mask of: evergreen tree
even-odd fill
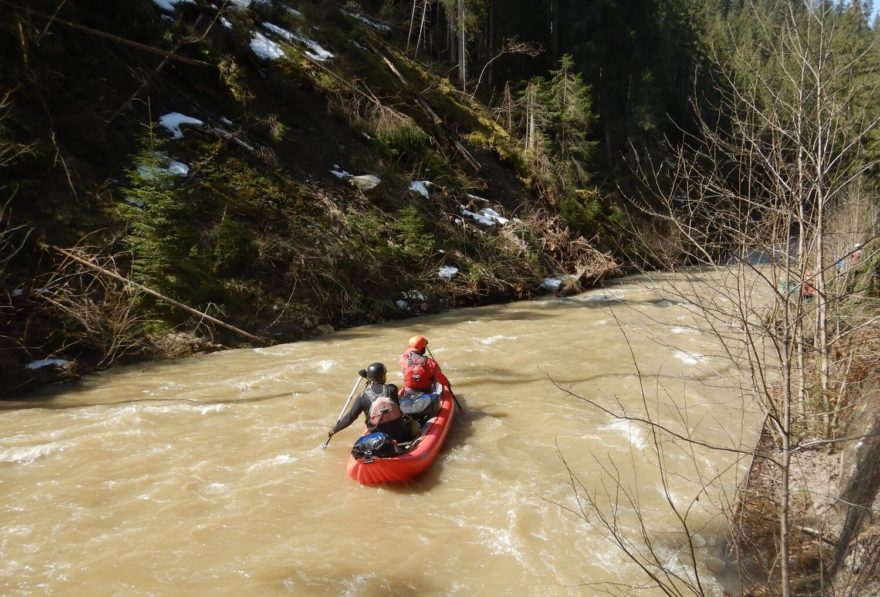
[[[545,86],[544,97],[547,115],[546,133],[550,141],[550,152],[563,187],[575,187],[586,183],[588,179],[587,166],[594,152],[596,143],[588,139],[588,131],[593,119],[591,108],[590,89],[583,81],[581,74],[575,70],[575,63],[571,55],[565,53],[560,60],[558,69],[550,72],[551,77]]]
[[[131,185],[123,189],[128,203],[126,210],[130,224],[127,240],[133,255],[132,272],[136,280],[160,292],[185,298],[192,295],[193,282],[199,279],[199,272],[204,270],[198,250],[199,230],[199,216],[175,182],[175,177],[168,169],[169,161],[151,127],[140,143],[140,150],[132,157],[133,167],[126,172]]]

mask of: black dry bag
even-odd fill
[[[395,456],[397,452],[396,444],[390,436],[382,432],[375,432],[363,436],[359,438],[352,448],[351,453],[355,459],[360,460],[370,461],[376,458],[382,458]]]
[[[441,409],[439,394],[407,392],[400,399],[400,408],[402,412],[417,420],[422,426],[429,419],[437,414]]]

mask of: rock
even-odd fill
[[[224,345],[213,343],[208,339],[189,332],[170,332],[154,340],[154,345],[157,353],[160,357],[170,359],[179,358],[202,352],[211,352],[224,349]]]

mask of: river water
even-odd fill
[[[760,417],[744,404],[734,370],[687,304],[659,293],[675,276],[632,278],[577,296],[467,309],[410,320],[341,331],[316,340],[256,349],[231,350],[182,360],[119,368],[0,406],[0,594],[115,595],[449,595],[596,595],[605,589],[631,595],[647,578],[612,542],[601,520],[615,522],[629,547],[644,553],[648,540],[659,560],[685,577],[689,568],[685,537],[669,503],[687,512],[703,589],[718,595],[731,567],[723,568],[726,509],[746,464],[734,455],[654,434],[645,426],[616,418],[582,399],[643,418],[647,415],[678,433],[715,445],[751,448]],[[400,382],[396,361],[409,336],[424,333],[464,407],[437,462],[422,478],[402,486],[364,487],[345,476],[347,453],[362,429],[360,422],[335,436],[326,450],[320,447],[362,369],[375,360],[387,363],[391,382]],[[643,538],[638,521],[650,529]]]

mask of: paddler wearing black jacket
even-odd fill
[[[370,429],[370,410],[374,401],[381,396],[386,396],[397,405],[397,412],[400,412],[397,386],[393,384],[386,384],[387,371],[383,363],[377,363],[370,364],[365,373],[369,382],[366,388],[354,402],[348,413],[342,416],[328,433],[328,437],[350,426],[362,412],[365,416],[365,422],[371,432],[384,432],[397,442],[407,442],[417,438],[420,434],[418,423],[406,415],[401,415],[391,420],[386,421]]]

